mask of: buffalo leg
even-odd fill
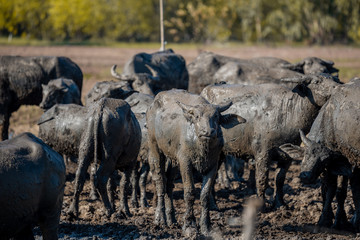
[[[149,166],[147,163],[143,163],[141,168],[139,181],[140,191],[140,204],[143,209],[149,206],[147,202],[146,195],[146,183],[149,171]]]
[[[58,196],[57,200],[54,204],[55,206],[50,210],[46,209],[42,215],[41,219],[39,223],[40,227],[43,237],[44,240],[57,240],[58,238],[58,230],[60,219],[61,211],[63,200],[63,194],[62,194]]]
[[[337,177],[340,181],[337,188],[336,195],[338,206],[333,227],[337,229],[345,229],[349,227],[349,223],[347,219],[346,213],[344,208],[344,204],[346,199],[347,194],[348,178],[349,177],[342,176]]]
[[[68,215],[72,218],[77,218],[78,216],[78,208],[80,193],[82,192],[83,188],[86,178],[86,173],[88,168],[90,164],[90,160],[91,152],[81,148],[81,144],[80,146],[80,151],[78,163],[78,167],[76,172],[75,181],[75,186],[73,198],[70,206],[68,211]]]
[[[107,185],[109,178],[114,171],[115,167],[115,161],[113,161],[110,157],[106,163],[108,164],[103,164],[103,160],[102,163],[99,167],[96,173],[96,178],[95,185],[101,197],[106,213],[107,217],[110,217],[111,215],[114,211],[112,207],[109,199]]]
[[[166,225],[165,204],[164,196],[165,192],[165,183],[164,179],[165,169],[165,160],[163,156],[162,158],[158,152],[149,151],[149,163],[151,167],[152,175],[152,179],[155,183],[156,192],[157,198],[157,205],[155,213],[155,222],[153,222],[157,225]]]
[[[248,179],[247,186],[249,193],[249,195],[251,195],[256,193],[256,176],[255,178],[256,173],[255,160],[253,159],[249,159],[248,162],[249,175]]]
[[[132,170],[130,180],[132,188],[131,202],[131,206],[134,208],[138,208],[139,206],[137,198],[138,194],[139,180],[139,174],[138,169],[140,168],[138,160],[136,163],[136,167]]]
[[[269,156],[266,152],[266,154],[262,156],[257,156],[255,159],[256,170],[255,168],[256,175],[256,181],[257,195],[262,199],[263,199],[265,203],[265,192],[268,187],[268,183],[269,179],[268,175],[269,175]]]
[[[355,211],[354,215],[351,220],[351,222],[355,230],[358,232],[360,231],[360,184],[359,186],[360,178],[360,170],[359,168],[355,168],[353,172],[353,174],[351,178],[350,177],[350,181],[352,192],[353,198],[353,202],[355,206]]]
[[[91,165],[90,170],[91,168],[90,173],[90,191],[89,196],[91,200],[97,200],[98,198],[97,191],[96,193],[95,180],[96,175],[97,163],[96,165],[95,163]]]
[[[336,193],[337,183],[337,176],[329,173],[330,172],[325,172],[322,181],[322,187],[321,185],[322,190],[323,202],[323,206],[322,213],[318,222],[318,225],[321,226],[327,227],[331,227],[334,217],[334,215],[332,209],[332,205],[331,205]]]
[[[201,207],[200,228],[202,234],[205,235],[209,235],[210,231],[210,217],[209,213],[210,203],[210,195],[212,188],[213,183],[215,180],[217,167],[214,167],[203,179],[202,188],[200,196]]]
[[[284,194],[283,189],[286,176],[286,174],[291,164],[292,160],[292,159],[285,154],[285,153],[280,150],[279,151],[278,168],[276,176],[276,182],[275,187],[276,185],[275,194],[274,207],[277,208],[282,206],[285,205],[284,200]]]
[[[183,183],[184,191],[185,210],[184,221],[183,230],[184,232],[189,228],[195,227],[196,225],[194,213],[193,209],[195,198],[195,190],[193,176],[192,166],[188,163],[189,161],[185,159],[181,159],[179,160],[180,164],[180,170]]]
[[[135,167],[130,167],[123,172],[123,175],[120,182],[120,193],[119,197],[120,203],[119,212],[123,213],[127,217],[131,217],[132,215],[129,210],[129,208],[127,198],[129,190],[129,186],[130,186],[129,182],[131,174]]]
[[[175,173],[175,169],[172,165],[168,166],[166,173],[166,189],[165,202],[166,216],[168,225],[171,225],[176,224],[175,211],[173,204],[173,192],[174,184],[173,184]]]

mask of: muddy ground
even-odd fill
[[[171,228],[158,227],[153,224],[154,207],[149,200],[150,207],[144,210],[131,208],[133,217],[126,219],[117,219],[113,221],[106,219],[101,202],[88,200],[89,187],[87,184],[81,196],[80,207],[80,217],[78,221],[70,222],[66,220],[64,212],[68,207],[73,190],[73,174],[69,174],[65,190],[65,194],[59,234],[61,239],[174,239],[183,238],[181,226],[184,209],[182,186],[180,181],[176,182],[174,193],[175,206],[179,225]],[[320,181],[312,185],[302,186],[298,177],[300,169],[299,161],[294,161],[287,175],[284,189],[286,206],[276,210],[258,214],[258,223],[255,234],[257,239],[353,239],[360,236],[350,232],[315,227],[321,213],[322,203],[321,205]],[[158,49],[65,46],[53,47],[36,47],[0,46],[0,55],[19,55],[26,56],[49,55],[66,56],[78,63],[84,74],[83,97],[97,81],[111,80],[109,69],[115,63],[120,67],[134,54],[141,52],[153,52]],[[309,56],[315,56],[335,61],[335,67],[350,69],[354,75],[360,75],[360,49],[342,46],[328,47],[280,47],[276,48],[263,46],[259,47],[206,47],[195,49],[174,48],[175,52],[183,55],[189,64],[201,51],[208,50],[224,55],[245,58],[264,56],[271,56],[278,57],[294,62]],[[231,189],[223,189],[216,183],[216,199],[220,211],[211,211],[213,238],[218,239],[240,239],[242,232],[242,223],[241,218],[249,193],[245,182],[233,182]],[[42,111],[35,106],[22,107],[12,116],[10,128],[13,136],[27,130],[36,134],[38,130],[36,122]],[[353,214],[354,208],[351,198],[351,193],[349,190],[346,202],[346,209],[349,220]],[[198,220],[200,211],[199,196],[201,184],[197,183],[195,207],[195,214]],[[270,201],[273,192],[275,164],[270,174],[270,186],[267,197]],[[147,189],[147,196],[150,200],[153,195],[153,186],[149,183]],[[38,228],[35,228],[36,239],[41,239],[41,234]],[[344,81],[349,80],[349,75],[342,77],[340,70],[340,79]],[[248,179],[248,171],[245,170],[244,178]],[[191,238],[200,238],[200,235],[193,234]],[[336,202],[332,207],[336,212]],[[74,172],[73,167],[70,172]]]

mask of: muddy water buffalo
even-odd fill
[[[75,180],[75,190],[72,202],[67,213],[78,217],[78,209],[79,197],[84,185],[87,170],[90,164],[95,162],[99,166],[95,178],[95,185],[101,197],[108,217],[114,212],[114,206],[109,201],[107,189],[107,182],[114,171],[118,169],[124,173],[121,179],[120,186],[120,203],[119,212],[127,215],[131,215],[127,203],[127,191],[129,179],[132,170],[134,169],[141,142],[141,130],[139,124],[128,103],[123,100],[110,98],[103,98],[88,107],[88,111],[86,117],[88,120],[81,138],[79,149],[79,154],[78,167]]]
[[[225,111],[231,104],[219,106],[211,104],[199,95],[191,94],[183,90],[172,90],[159,93],[155,98],[153,103],[148,110],[146,115],[147,119],[149,152],[149,161],[153,179],[156,185],[157,199],[157,205],[155,215],[155,223],[171,225],[176,222],[175,215],[175,211],[172,202],[173,170],[179,166],[184,186],[184,196],[186,208],[185,212],[183,230],[186,231],[195,226],[195,219],[193,210],[194,200],[194,192],[193,171],[196,170],[203,176],[203,181],[200,199],[202,208],[200,220],[200,226],[202,234],[208,234],[210,229],[209,204],[209,199],[211,187],[215,178],[219,158],[223,143],[222,135],[220,125],[226,128],[230,128],[245,121],[242,117],[232,114],[222,115],[221,112]]]
[[[229,84],[243,84],[250,85],[266,83],[275,83],[291,87],[295,85],[291,83],[281,81],[282,78],[296,77],[300,77],[306,74],[310,74],[331,73],[338,72],[337,68],[333,68],[333,62],[313,57],[307,58],[298,63],[292,64],[282,59],[270,57],[264,57],[249,59],[242,59],[218,55],[211,52],[203,52],[194,61],[187,66],[189,74],[189,91],[195,93],[200,93],[202,89],[208,85],[223,81]]]
[[[234,103],[226,113],[238,114],[247,119],[247,123],[236,126],[230,131],[227,128],[222,130],[225,143],[223,150],[226,155],[232,155],[246,159],[250,157],[255,157],[256,186],[259,197],[265,198],[265,191],[268,186],[268,182],[269,164],[273,161],[277,161],[280,169],[276,178],[276,193],[274,205],[276,207],[283,205],[283,187],[286,173],[291,163],[291,159],[289,155],[282,150],[281,146],[287,143],[300,144],[301,140],[298,131],[299,128],[309,132],[311,125],[318,113],[321,107],[330,96],[336,86],[340,85],[337,80],[329,75],[309,76],[303,78],[288,79],[289,81],[296,82],[300,85],[292,90],[288,88],[275,84],[264,84],[255,86],[245,85],[227,84],[211,85],[207,87],[202,91],[201,96],[205,97],[211,104],[220,104],[231,101]]]
[[[39,106],[43,109],[47,110],[56,104],[69,104],[73,103],[75,104],[82,105],[81,98],[81,93],[78,87],[73,80],[69,79],[60,78],[52,80],[47,84],[42,84],[42,100]]]
[[[81,69],[72,61],[68,58],[64,57],[46,57],[42,56],[38,57],[2,56],[0,56],[0,128],[1,140],[4,140],[8,138],[8,134],[9,120],[12,113],[18,110],[21,105],[39,105],[42,99],[42,89],[41,84],[47,84],[52,79],[56,79],[61,77],[71,79],[75,82],[81,92],[83,76]]]
[[[360,81],[355,81],[338,87],[336,92],[322,108],[312,126],[308,137],[302,136],[305,147],[304,158],[301,165],[301,172],[300,177],[303,182],[314,181],[321,173],[325,173],[326,178],[323,181],[328,190],[325,195],[323,193],[324,203],[324,208],[319,223],[320,225],[331,226],[334,216],[331,207],[331,203],[336,193],[336,176],[340,175],[344,177],[343,186],[340,190],[344,195],[338,197],[338,210],[336,216],[334,225],[341,228],[343,224],[346,224],[347,220],[343,205],[346,197],[347,179],[349,176],[355,208],[355,212],[352,219],[352,223],[356,230],[360,230],[360,162],[360,94]]]
[[[146,182],[149,171],[148,157],[148,153],[147,132],[145,114],[148,108],[153,101],[154,97],[150,95],[134,91],[125,87],[120,83],[112,81],[98,82],[89,92],[86,97],[86,105],[92,104],[97,101],[103,97],[122,99],[129,103],[130,106],[140,124],[142,137],[141,140],[141,145],[137,161],[138,166],[133,174],[132,173],[131,181],[133,189],[132,196],[132,203],[133,207],[138,207],[137,194],[137,186],[140,185],[140,204],[142,208],[148,205],[146,198]]]
[[[184,89],[188,89],[188,84],[189,78],[185,60],[181,55],[175,53],[170,49],[166,49],[168,50],[156,52],[151,54],[145,53],[139,53],[135,55],[125,64],[123,72],[124,76],[125,75],[131,76],[135,74],[147,73],[145,74],[156,75],[151,71],[155,71],[157,76],[159,77],[158,81],[149,82],[149,86],[155,94],[161,91],[165,90],[169,90],[173,88]]]
[[[65,165],[62,157],[39,139],[30,133],[24,133],[6,141],[0,142],[0,202],[1,206],[0,215],[0,231],[1,239],[33,239],[32,230],[34,224],[39,224],[44,239],[58,239],[58,230],[62,205],[65,182]]]

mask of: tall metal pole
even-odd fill
[[[163,10],[163,0],[160,0],[160,31],[161,37],[160,35],[161,39],[161,46],[160,51],[164,51],[165,50],[165,46],[164,31],[164,27]]]

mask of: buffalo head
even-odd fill
[[[60,78],[58,79],[52,80],[47,84],[42,84],[42,101],[39,106],[45,110],[49,109],[56,104],[70,104],[74,103],[75,104],[82,105],[81,100],[81,94],[79,89],[73,80]]]
[[[196,135],[199,139],[204,140],[209,139],[213,139],[218,137],[219,125],[228,128],[235,125],[246,122],[246,120],[240,116],[234,114],[230,114],[222,115],[221,113],[227,110],[232,104],[231,102],[224,105],[218,106],[210,104],[203,104],[195,106],[191,106],[184,104],[180,102],[177,102],[183,112],[185,118],[194,126]]]
[[[159,88],[158,85],[160,85],[160,80],[158,75],[156,71],[155,71],[148,65],[146,65],[152,73],[152,75],[151,75],[147,73],[140,73],[134,74],[130,76],[117,73],[116,70],[117,65],[113,65],[112,69],[111,67],[111,72],[112,76],[119,80],[128,82],[134,90],[143,93],[148,94],[153,96],[156,94],[155,89]]]
[[[324,144],[313,141],[306,137],[304,133],[300,129],[300,135],[305,147],[304,156],[301,165],[301,169],[300,178],[303,183],[311,183],[315,181],[320,175],[320,174],[326,170],[335,175],[340,175],[349,176],[351,173],[351,166],[347,159],[339,153],[333,151],[324,145]]]

